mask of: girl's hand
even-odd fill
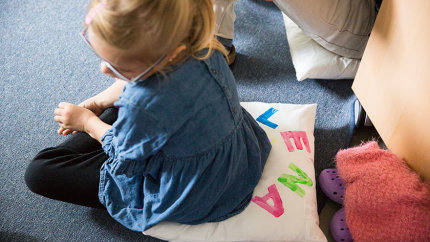
[[[101,115],[106,108],[112,107],[115,101],[119,100],[119,97],[123,90],[127,82],[117,79],[112,85],[102,92],[97,95],[86,100],[79,104],[78,106],[85,108],[92,111],[97,116]],[[61,127],[58,131],[58,134],[63,135],[74,134],[78,132]]]
[[[92,97],[80,103],[78,106],[85,108],[91,111],[96,115],[99,116],[104,112],[105,108],[100,106],[95,100],[94,97]],[[79,131],[75,131],[61,127],[57,132],[60,135],[64,135],[75,134]]]
[[[90,110],[86,108],[69,103],[61,102],[55,110],[54,112],[55,114],[54,120],[59,123],[61,128],[58,131],[59,134],[63,134],[65,135],[69,134],[73,131],[81,131],[86,132],[86,125],[92,117],[97,117],[95,113]]]

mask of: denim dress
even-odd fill
[[[162,74],[156,74],[140,82],[127,84],[115,106],[119,108],[118,118],[111,128],[102,136],[102,147],[110,157],[103,165],[100,172],[99,199],[113,218],[126,227],[135,231],[143,231],[162,221],[169,221],[187,224],[195,224],[222,221],[241,212],[249,204],[254,189],[262,174],[271,146],[267,136],[248,112],[240,106],[234,78],[221,52],[215,51],[209,58],[203,61],[191,57]]]

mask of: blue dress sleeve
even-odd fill
[[[146,165],[147,159],[156,153],[167,142],[168,134],[163,127],[160,127],[160,123],[156,120],[147,112],[138,106],[131,105],[124,100],[122,100],[115,104],[119,107],[118,118],[111,128],[101,138],[103,150],[110,156],[112,164],[110,165],[112,173],[126,173],[130,176],[137,172],[142,172]]]

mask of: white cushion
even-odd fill
[[[358,69],[360,62],[360,60],[340,56],[327,50],[302,31],[293,21],[284,14],[283,14],[292,61],[296,72],[296,76],[299,81],[309,78],[312,79],[353,79]]]
[[[375,0],[322,0],[318,1],[304,0],[274,0],[274,3],[307,34],[318,43],[328,50],[339,55],[351,58],[361,59],[376,17]]]
[[[327,241],[319,226],[316,198],[314,166],[314,126],[316,111],[316,104],[303,105],[251,102],[242,102],[242,106],[254,117],[265,131],[272,142],[272,149],[264,169],[262,177],[254,191],[252,200],[246,209],[241,213],[224,221],[197,225],[186,225],[170,222],[163,222],[145,231],[144,234],[171,241]],[[304,172],[300,177],[295,166]],[[291,179],[287,183],[284,178]],[[287,187],[284,183],[288,184],[292,188]],[[291,137],[296,137],[296,142]],[[298,139],[300,135],[302,139]]]

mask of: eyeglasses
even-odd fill
[[[130,79],[126,77],[122,74],[111,64],[107,61],[100,57],[95,51],[88,38],[87,39],[88,28],[86,27],[80,34],[83,39],[85,42],[95,54],[101,58],[104,63],[115,75],[124,80],[133,83],[138,81],[147,74],[151,71],[153,70],[153,68],[162,62],[166,56],[166,55],[161,56],[158,60],[143,72],[135,77],[131,79]]]

